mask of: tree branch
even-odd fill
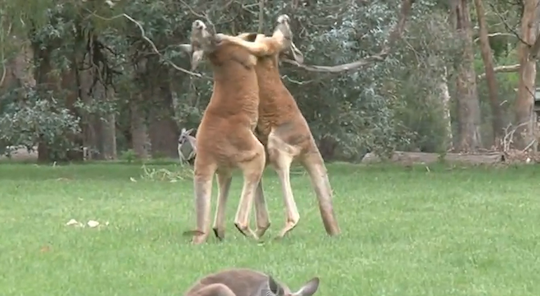
[[[514,34],[499,32],[495,33],[493,33],[486,35],[489,37],[504,36],[513,37],[517,37]],[[481,38],[478,38],[474,39],[474,41],[475,43],[479,41],[480,39]]]
[[[513,64],[515,65],[500,66],[494,67],[494,72],[497,73],[510,73],[519,71],[520,67],[520,64]],[[485,78],[486,74],[484,73],[477,75],[477,79],[481,79]]]
[[[214,23],[212,22],[206,14],[197,13],[193,8],[184,1],[183,0],[179,0],[180,4],[181,3],[189,9],[192,14],[200,18],[204,18],[211,27],[213,33],[217,33],[216,30]],[[231,4],[230,3],[225,6],[226,7]]]
[[[396,41],[400,39],[404,30],[406,21],[410,13],[412,6],[415,2],[415,0],[402,0],[399,19],[398,21],[390,33],[386,43],[378,54],[373,55],[354,62],[335,66],[321,66],[301,64],[293,60],[287,59],[283,59],[284,62],[291,64],[308,71],[317,72],[337,73],[347,71],[355,70],[370,63],[384,61],[390,52],[392,47]]]
[[[264,16],[265,0],[259,0],[259,21],[258,32],[259,34],[263,34],[264,24]]]
[[[3,71],[0,79],[0,88],[2,85],[6,77],[7,71],[7,66],[5,62],[5,54],[3,46],[3,44],[1,49],[0,47],[1,57],[1,58],[0,62],[2,66]],[[6,32],[5,33],[3,32],[0,33],[1,34],[0,37],[1,43],[4,44],[4,38],[9,38],[10,36],[12,25],[12,23],[10,22]]]
[[[140,23],[135,20],[130,16],[124,13],[108,18],[98,15],[94,12],[87,10],[92,15],[103,20],[110,21],[115,19],[124,17],[135,24],[139,28],[142,38],[149,43],[154,52],[161,57],[162,56],[159,51],[155,45],[146,35],[143,27]],[[201,78],[204,75],[197,73],[193,72],[180,67],[170,61],[166,60],[164,61],[169,64],[177,70],[193,76]]]
[[[522,38],[516,31],[511,28],[503,17],[496,10],[493,4],[490,4],[493,10],[499,18],[503,23],[507,29],[509,31],[522,43],[528,46],[529,50],[529,58],[533,60],[539,59],[538,58],[539,53],[540,55],[540,33],[537,34],[536,37],[534,44],[530,44],[524,40]]]
[[[521,36],[517,33],[515,29],[512,29],[510,25],[508,24],[504,18],[498,11],[494,5],[495,4],[491,3],[489,4],[492,9],[492,10],[498,17],[504,25],[506,29],[510,32],[521,42],[529,46],[530,47],[531,45],[529,44],[521,38]]]
[[[1,87],[5,79],[7,72],[7,67],[4,61],[4,50],[0,48],[2,60],[0,62],[2,66],[2,74],[0,80],[0,87]]]

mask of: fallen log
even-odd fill
[[[392,157],[387,161],[404,165],[421,164],[430,164],[442,161],[450,163],[458,163],[475,165],[484,164],[494,164],[504,162],[505,160],[503,153],[495,152],[491,153],[473,154],[447,153],[443,155],[435,153],[415,152],[394,151]],[[383,161],[379,156],[373,153],[367,153],[363,158],[361,162],[364,163],[377,163]]]
[[[0,155],[0,160],[4,160],[8,159],[20,161],[24,161],[33,160],[37,161],[38,157],[37,146],[33,146],[34,151],[28,151],[28,149],[24,146],[9,146],[5,148],[11,150],[11,156],[9,157],[5,155]]]

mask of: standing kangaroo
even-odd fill
[[[187,162],[190,166],[194,164],[194,159],[197,152],[196,149],[196,138],[192,136],[191,135],[191,131],[192,133],[193,129],[186,130],[185,128],[182,128],[181,133],[178,139],[178,144],[177,148],[179,156],[180,162],[183,163]],[[186,150],[182,147],[187,144],[189,144],[189,146],[190,150],[188,155],[186,156],[184,151]]]
[[[291,292],[288,287],[275,281],[271,276],[254,270],[241,268],[237,269],[229,269],[205,276],[193,285],[184,295],[187,296],[311,296],[317,291],[319,284],[319,278],[315,277],[306,283],[296,292]]]
[[[280,77],[278,60],[281,53],[277,52],[268,56],[260,56],[255,67],[259,85],[259,118],[256,129],[256,136],[266,148],[267,156],[267,163],[271,164],[277,173],[281,183],[286,212],[286,220],[285,225],[276,237],[281,238],[296,226],[300,217],[294,198],[290,182],[290,168],[293,161],[298,161],[308,172],[316,195],[318,200],[320,212],[326,232],[330,235],[336,235],[340,233],[340,229],[336,220],[332,203],[332,191],[324,162],[308,125],[293,97],[283,83]],[[271,225],[263,192],[261,179],[258,185],[255,198],[255,206],[257,225],[256,233],[257,237],[261,237]],[[302,54],[291,41],[291,52],[296,60],[303,59]],[[221,240],[224,236],[224,226],[221,224],[214,227],[214,233]],[[268,42],[269,37],[259,34],[254,42]],[[241,34],[236,37],[249,40],[253,37],[246,34]],[[240,204],[238,211],[248,211],[249,209],[242,208],[246,204]]]
[[[240,206],[235,218],[235,226],[243,234],[257,236],[249,227],[249,216],[256,190],[265,166],[265,149],[254,134],[254,130],[257,124],[259,104],[259,90],[255,67],[258,57],[276,54],[289,47],[291,36],[287,15],[278,17],[278,25],[273,37],[259,42],[249,42],[239,37],[210,33],[203,22],[198,20],[192,24],[191,44],[180,47],[192,53],[192,69],[196,68],[203,56],[207,56],[212,66],[214,83],[212,96],[204,114],[196,134],[197,144],[197,154],[194,165],[194,186],[197,222],[197,229],[193,232],[193,244],[205,243],[210,231],[210,204],[213,174],[217,173],[219,196],[214,224],[221,224],[224,220],[224,215],[219,215],[225,207],[231,183],[233,168],[239,168],[243,171],[244,182],[240,200]],[[257,34],[252,34],[253,40]]]

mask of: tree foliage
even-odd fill
[[[348,1],[324,0],[265,1],[262,11],[259,1],[173,1],[169,0],[99,1],[25,1],[2,0],[1,40],[18,40],[0,44],[4,68],[12,69],[22,43],[29,43],[33,51],[32,63],[27,65],[36,82],[35,86],[24,85],[22,78],[14,74],[1,85],[0,122],[2,144],[34,146],[39,143],[58,153],[82,146],[99,146],[100,136],[107,124],[113,125],[119,150],[134,149],[149,141],[153,150],[168,154],[175,153],[174,142],[181,127],[196,128],[212,93],[211,71],[204,63],[200,71],[205,76],[199,79],[176,69],[189,67],[189,58],[178,49],[178,44],[186,42],[192,21],[201,19],[212,24],[216,31],[233,34],[248,31],[262,31],[269,34],[278,15],[284,13],[292,16],[296,44],[305,55],[307,65],[334,65],[352,62],[377,53],[387,44],[388,36],[399,18],[400,5],[399,1]],[[454,98],[456,70],[463,61],[460,56],[463,44],[456,34],[449,15],[452,5],[436,1],[422,0],[416,3],[409,18],[403,38],[392,45],[391,52],[383,61],[370,63],[354,71],[338,73],[314,73],[283,63],[281,71],[285,83],[297,101],[323,151],[329,157],[357,158],[367,151],[388,152],[396,149],[442,151],[448,136],[447,123],[442,116],[446,107],[441,100],[440,86],[445,84]],[[490,10],[487,20],[490,33],[498,33],[489,38],[496,63],[515,62],[514,48],[518,41],[510,32],[518,23],[518,13],[507,9],[508,4],[492,0],[485,7]],[[516,83],[511,83],[499,89],[506,100]],[[456,133],[455,106],[451,105],[452,133]],[[482,103],[482,113],[488,119],[491,111]],[[485,86],[479,84],[480,97],[486,96]],[[481,63],[480,55],[476,51],[474,60]],[[471,10],[472,22],[476,25],[476,17]],[[479,37],[472,27],[473,39]],[[498,77],[500,83],[506,83],[506,79]],[[503,17],[498,11],[508,11]],[[481,131],[490,134],[489,127]]]

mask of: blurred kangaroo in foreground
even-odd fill
[[[205,276],[193,285],[184,295],[187,296],[311,296],[317,291],[319,284],[319,278],[315,277],[306,283],[296,292],[291,292],[286,285],[276,282],[271,276],[254,270],[241,268],[237,269],[229,269]]]
[[[266,161],[272,165],[277,173],[281,183],[286,212],[285,226],[276,237],[281,238],[296,226],[300,218],[293,194],[290,181],[290,167],[293,162],[299,162],[308,172],[316,195],[318,200],[320,212],[326,232],[330,235],[338,235],[340,231],[334,212],[332,202],[332,191],[324,161],[320,153],[307,123],[291,94],[283,83],[279,71],[279,57],[285,53],[276,52],[275,54],[266,56],[259,56],[255,67],[259,85],[259,117],[256,130],[256,136],[266,148],[267,156]],[[255,206],[257,225],[256,234],[260,238],[270,226],[270,221],[263,191],[262,178],[258,185],[255,198]],[[296,61],[303,60],[303,56],[291,40],[291,53]],[[224,236],[224,225],[219,223],[213,227],[215,235],[221,240]],[[254,42],[266,42],[272,37],[267,37],[263,34],[259,34]],[[252,37],[244,33],[237,36],[248,40]],[[247,204],[240,204],[238,211],[250,211],[246,208],[240,208]],[[217,209],[223,211],[223,207]],[[224,215],[222,212],[216,215]]]
[[[194,184],[197,224],[197,229],[192,232],[194,245],[205,242],[210,232],[210,208],[212,183],[214,172],[218,177],[219,195],[215,220],[218,225],[223,223],[225,216],[219,216],[226,203],[232,178],[232,169],[239,168],[243,171],[244,182],[240,200],[240,206],[235,218],[235,226],[244,235],[250,234],[256,236],[249,228],[249,216],[256,190],[265,166],[265,149],[253,133],[257,124],[259,105],[259,90],[255,68],[258,56],[274,55],[290,46],[291,34],[287,16],[280,16],[273,37],[257,42],[250,42],[238,37],[210,32],[202,21],[197,20],[192,24],[191,44],[183,44],[181,48],[192,53],[192,69],[196,68],[203,56],[207,57],[212,66],[214,83],[212,96],[197,131],[197,154],[194,165]],[[251,34],[253,41],[257,34]]]

